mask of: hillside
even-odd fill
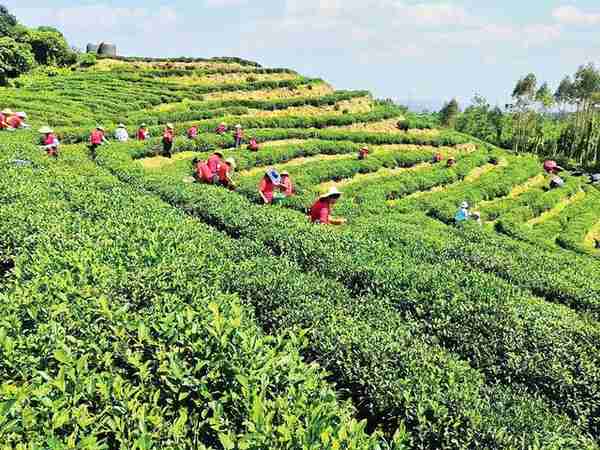
[[[199,60],[101,59],[95,66],[24,75],[15,81],[17,88],[0,88],[0,108],[27,111],[32,130],[0,131],[0,305],[0,448],[275,449],[414,449],[596,448],[600,432],[600,262],[593,241],[600,238],[600,191],[583,177],[566,174],[566,187],[550,191],[538,157],[506,151],[464,134],[438,127],[433,119],[372,98],[367,91],[337,91],[324,81],[238,59],[219,58]],[[193,158],[206,159],[217,149],[236,160],[236,191],[190,181]],[[289,172],[297,193],[276,206],[262,204],[256,187],[269,167]],[[340,227],[310,224],[305,213],[316,197],[334,185],[344,193],[333,211],[348,222]],[[92,159],[87,144],[90,132],[100,123],[111,137],[121,121],[132,136],[142,122],[148,125],[150,140],[103,144]],[[48,158],[38,145],[38,127],[51,125],[62,143],[59,159]],[[482,224],[454,225],[454,214],[463,200],[481,212]],[[174,157],[161,156],[161,133],[168,122],[175,125]],[[236,150],[231,131],[219,136],[213,130],[221,123],[244,126],[245,144]],[[245,149],[250,136],[261,144],[257,153]],[[359,161],[356,153],[368,144],[369,158]],[[192,124],[200,129],[196,139],[185,137]],[[445,165],[448,157],[457,158],[455,167]],[[432,163],[438,152],[445,161]]]

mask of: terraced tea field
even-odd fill
[[[19,79],[20,88],[0,88],[2,106],[29,112],[32,129],[0,133],[0,386],[0,449],[68,448],[109,449],[595,449],[600,437],[600,256],[593,243],[600,238],[600,191],[583,178],[568,173],[564,189],[549,190],[537,157],[515,154],[437,125],[362,91],[336,91],[322,80],[310,79],[284,69],[266,69],[249,62],[220,60],[195,62],[100,61],[100,67]],[[193,158],[206,158],[217,149],[236,160],[236,191],[190,181]],[[297,192],[277,206],[263,205],[256,187],[268,167],[289,171]],[[100,122],[111,135],[120,121],[133,133],[141,122],[149,124],[150,140],[103,144],[92,159],[87,148],[88,133]],[[339,227],[310,224],[305,213],[317,196],[332,185],[344,192],[334,211],[348,223]],[[239,124],[261,144],[258,152],[235,148],[233,134],[215,135],[218,123]],[[62,143],[59,159],[49,159],[36,144],[40,125],[52,125]],[[481,212],[482,224],[454,225],[454,214],[463,200]],[[173,122],[176,133],[173,159],[159,157],[162,129]],[[199,137],[187,139],[186,129],[197,124]],[[369,158],[358,160],[358,150],[368,144]],[[450,168],[444,162],[451,156],[458,162]],[[433,163],[439,152],[445,161]]]

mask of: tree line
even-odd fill
[[[471,105],[461,112],[458,103],[455,99],[445,104],[438,114],[442,124],[516,152],[533,152],[545,157],[569,160],[584,166],[600,166],[600,70],[591,63],[582,66],[571,76],[566,76],[553,92],[547,82],[539,83],[535,74],[531,73],[518,80],[511,95],[511,103],[502,108],[490,105],[484,97],[476,95]]]
[[[0,85],[6,85],[9,79],[18,77],[38,66],[68,66],[77,62],[78,56],[77,52],[70,48],[63,34],[55,28],[44,26],[33,29],[20,24],[15,16],[11,14],[5,6],[0,5]]]

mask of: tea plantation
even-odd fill
[[[237,59],[196,60],[100,59],[94,67],[23,76],[10,88],[0,88],[0,107],[28,112],[31,129],[0,133],[0,449],[597,449],[600,432],[600,254],[593,242],[600,237],[600,190],[582,177],[567,173],[565,188],[550,190],[538,157],[516,154],[437,125],[431,117],[412,114],[388,102],[374,100],[367,91],[336,91],[323,81]],[[207,159],[217,148],[236,161],[236,191],[190,181],[192,159]],[[268,167],[289,172],[297,193],[279,205],[263,205],[256,188]],[[343,194],[334,211],[348,223],[339,227],[310,224],[305,212],[319,194],[334,184]],[[110,138],[119,122],[133,135],[142,122],[147,124],[151,139],[103,144],[93,159],[88,149],[89,132],[101,123]],[[51,125],[62,143],[57,160],[40,150],[38,127]],[[456,209],[465,200],[481,213],[482,223],[453,224]],[[246,141],[236,150],[231,131],[219,136],[213,132],[220,122],[243,125]],[[176,133],[173,158],[160,157],[162,130],[172,122]],[[246,150],[247,139],[254,136],[260,145],[258,152]],[[198,136],[190,140],[185,133],[191,125],[199,126]],[[369,145],[368,159],[357,159],[359,148]],[[444,162],[451,156],[458,162],[450,168]],[[438,152],[445,161],[433,163]]]

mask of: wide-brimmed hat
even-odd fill
[[[222,157],[223,157],[223,155],[222,151],[218,150],[217,150],[212,153],[219,156]]]
[[[52,133],[54,131],[48,126],[42,126],[38,131],[39,133],[44,134]]]
[[[117,128],[125,128],[125,125],[123,123],[119,123],[117,126]]]
[[[238,124],[234,127],[237,128],[241,128],[243,127],[239,124]]]
[[[236,167],[236,163],[234,158],[227,158],[225,161],[225,163],[229,164],[232,168],[234,168]]]
[[[167,123],[166,126],[168,129],[174,129],[174,125],[171,123]]]
[[[320,196],[320,199],[324,199],[334,197],[339,197],[343,194],[337,189],[337,187],[333,186],[335,187],[331,187],[328,192]]]
[[[289,172],[287,171],[282,171],[280,175],[283,176],[289,176]]]
[[[227,124],[224,122],[220,122],[219,126],[220,124],[220,126],[224,126]]]
[[[96,128],[97,129],[101,131],[105,131],[105,128],[103,126],[99,125],[97,125]]]
[[[142,123],[140,126],[140,128],[145,128],[147,126],[146,123]]]
[[[469,207],[469,206],[468,202],[464,201],[465,202],[462,202],[460,206],[462,207],[460,208],[468,209]]]
[[[7,115],[11,115],[15,113],[9,108],[5,108],[5,109],[1,111],[1,113]]]
[[[15,115],[18,117],[23,118],[27,118],[27,114],[24,112],[17,112]]]

